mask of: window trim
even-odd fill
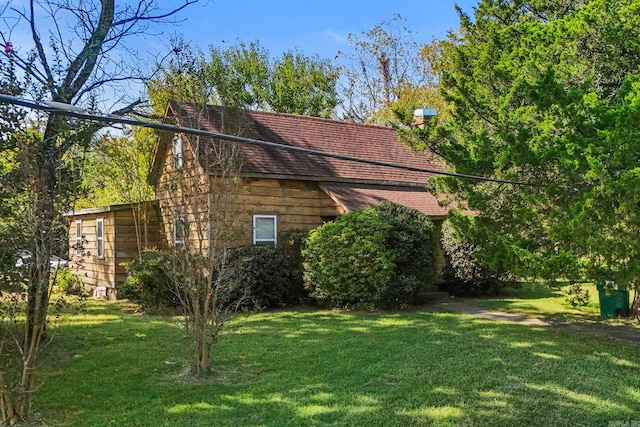
[[[183,247],[188,239],[188,230],[187,226],[186,215],[182,214],[177,214],[179,215],[174,216],[173,223],[173,241],[174,247]],[[179,226],[182,230],[182,239],[178,239],[178,230]]]
[[[183,168],[184,164],[183,147],[183,143],[182,138],[180,134],[175,134],[172,145],[173,147],[173,164],[174,168],[178,170]]]
[[[104,218],[96,218],[96,254],[99,259],[105,259],[105,237]]]
[[[252,245],[258,245],[263,244],[266,242],[273,242],[273,246],[277,246],[278,226],[278,216],[273,214],[253,214],[253,222]],[[264,218],[273,219],[274,235],[273,239],[258,239],[257,234],[257,221],[260,219],[266,219]]]
[[[75,251],[76,255],[80,255],[82,254],[83,246],[83,221],[81,220],[76,220],[75,223],[76,227],[75,246]]]

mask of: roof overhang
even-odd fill
[[[125,204],[120,204],[97,207],[93,207],[69,211],[64,213],[63,216],[68,217],[80,216],[85,215],[98,214],[132,209],[139,204],[138,203],[129,203]],[[147,204],[152,205],[158,202],[155,201],[147,201],[139,203],[145,205]]]
[[[319,184],[321,189],[347,212],[350,212],[387,201],[413,208],[434,219],[446,218],[448,212],[447,208],[440,206],[438,199],[424,188],[401,186],[346,183],[334,182],[323,182]]]

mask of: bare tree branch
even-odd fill
[[[45,52],[38,33],[35,26],[34,1],[30,0],[30,17],[29,21],[34,42],[36,45],[37,52],[46,76],[46,79],[49,89],[53,89],[55,82],[53,74],[49,66]]]
[[[126,24],[126,23],[136,21],[136,22],[143,21],[152,21],[161,20],[168,17],[174,15],[185,8],[190,5],[198,2],[200,0],[185,0],[184,4],[177,8],[169,12],[160,15],[150,16],[135,15],[129,18],[114,22],[113,26],[118,26]],[[139,13],[141,3],[139,3],[138,11]]]
[[[15,64],[22,70],[28,73],[41,84],[46,87],[48,83],[46,77],[40,70],[35,67],[30,63],[26,61],[17,55],[14,51],[8,52],[1,50],[0,53],[9,59],[13,59]]]
[[[75,97],[80,98],[89,93],[102,86],[106,85],[110,83],[126,81],[145,81],[146,79],[142,77],[127,76],[125,77],[113,77],[96,81],[88,85],[77,93]]]
[[[79,55],[69,66],[66,77],[58,94],[59,100],[66,102],[70,101],[84,85],[94,69],[97,58],[100,52],[105,38],[112,26],[114,17],[114,0],[104,0],[102,3],[102,9],[97,27]]]

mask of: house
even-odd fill
[[[162,247],[187,245],[203,251],[222,239],[235,245],[261,244],[276,246],[281,235],[292,230],[309,230],[346,213],[386,200],[415,208],[432,218],[438,228],[447,213],[435,197],[425,190],[425,183],[430,174],[419,169],[442,170],[434,155],[428,152],[412,152],[400,141],[394,129],[327,119],[271,112],[238,110],[170,101],[166,113],[168,119],[181,126],[323,152],[410,167],[411,170],[376,164],[359,163],[341,158],[320,156],[306,152],[289,151],[276,147],[224,141],[205,136],[163,133],[159,138],[150,180],[155,188],[156,204],[148,211],[156,213],[148,232],[157,234],[145,243]],[[84,272],[87,284],[115,289],[124,277],[117,263],[136,254],[118,248],[118,242],[131,242],[132,236],[120,237],[117,220],[129,215],[129,226],[134,215],[126,213],[126,207],[120,206],[75,212],[71,216],[70,247],[79,254],[80,235],[93,250]],[[88,224],[88,229],[73,230],[78,221]],[[231,170],[234,179],[226,179]]]
[[[157,207],[155,201],[135,205],[125,204],[83,209],[67,213],[70,222],[68,235],[70,251],[69,255],[70,267],[75,270],[84,283],[94,290],[94,296],[115,298],[117,285],[126,280],[126,271],[123,264],[133,259],[139,253],[140,249],[160,246]]]

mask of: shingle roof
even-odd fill
[[[171,101],[169,105],[170,112],[177,117],[180,124],[193,126],[193,117],[201,117],[198,128],[212,132],[232,134],[243,137],[349,156],[424,169],[444,170],[437,163],[431,153],[425,152],[413,153],[399,140],[395,129],[306,116],[258,111],[242,111],[240,121],[227,109],[217,106],[208,106],[201,112],[198,105]],[[422,185],[431,174],[381,166],[377,166],[289,151],[279,149],[241,144],[241,151],[243,155],[242,174],[273,175],[319,181],[340,182],[351,181]]]
[[[446,216],[448,210],[438,204],[437,199],[431,194],[420,188],[411,188],[396,186],[351,184],[349,183],[322,183],[321,186],[325,192],[343,207],[347,212],[357,210],[372,205],[378,204],[385,200],[416,209],[429,216],[436,217]]]

